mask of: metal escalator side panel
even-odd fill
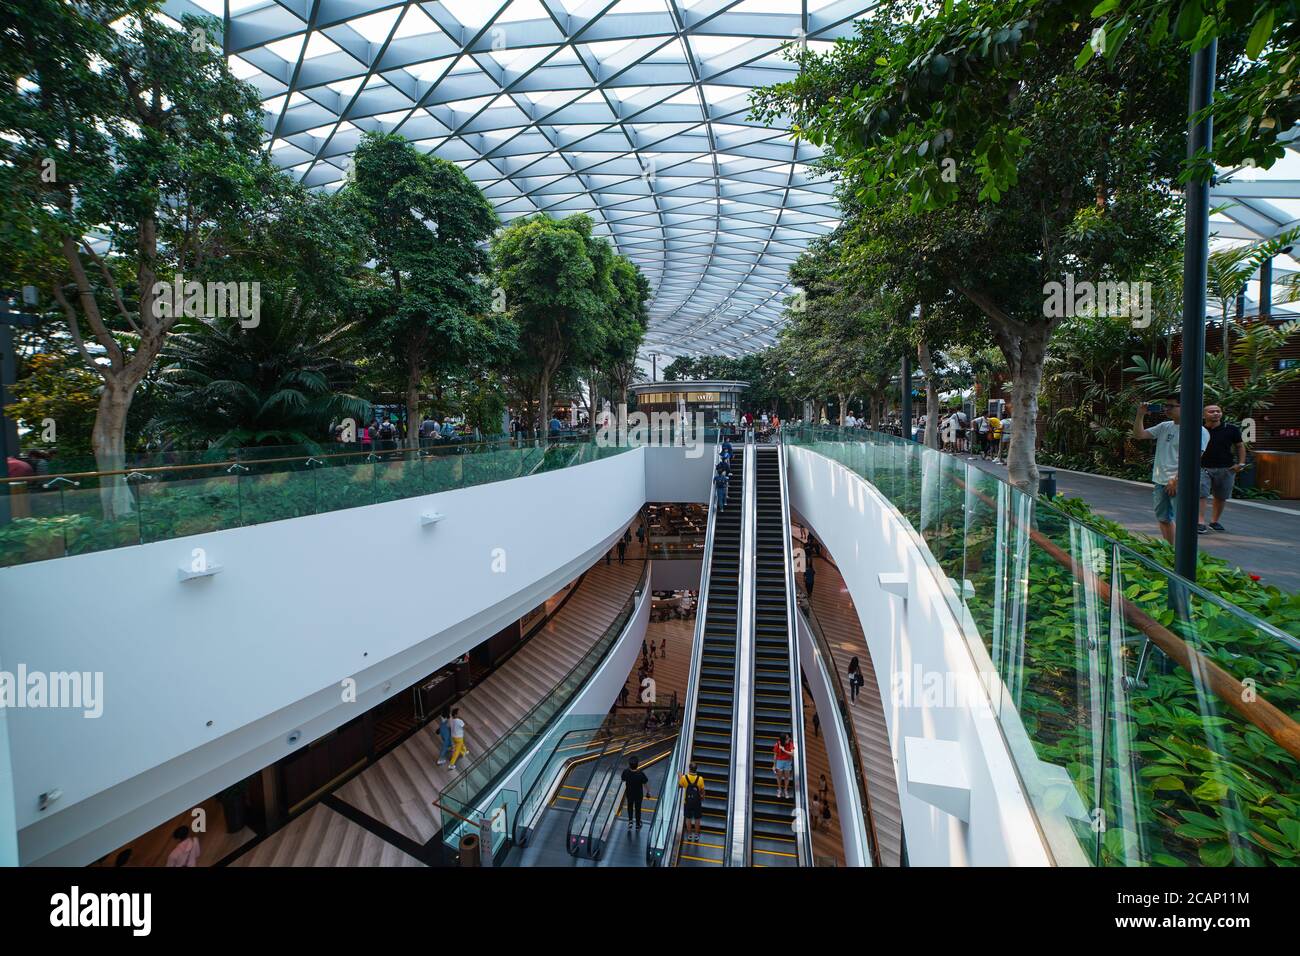
[[[789,499],[786,451],[782,437],[778,436],[778,468],[780,483],[780,498],[786,591],[787,634],[790,652],[790,690],[796,752],[794,771],[795,775],[795,818],[801,825],[796,830],[800,866],[811,866],[813,862],[811,835],[808,811],[808,780],[805,739],[802,681],[797,625],[797,606],[793,571],[792,538],[789,513]]]
[[[717,498],[711,484],[708,493],[709,506],[699,594],[696,606],[696,622],[692,642],[691,657],[679,734],[670,769],[684,769],[690,761],[698,704],[703,645],[709,605],[708,600],[718,515]],[[665,785],[647,849],[647,865],[675,865],[680,851],[683,817],[683,808],[679,790],[674,779],[671,787]]]
[[[743,474],[743,501],[740,546],[741,565],[736,630],[736,650],[734,704],[734,731],[732,735],[731,775],[727,825],[727,865],[744,867],[748,862],[751,833],[750,805],[753,725],[754,661],[753,635],[755,616],[755,582],[756,470],[758,455],[750,432],[746,440]]]

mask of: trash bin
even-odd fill
[[[1039,491],[1039,496],[1054,497],[1057,492],[1055,473],[1055,469],[1044,469],[1040,472]]]
[[[467,834],[461,838],[459,845],[459,866],[464,867],[480,867],[480,837],[475,834]]]

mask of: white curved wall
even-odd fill
[[[840,464],[803,447],[786,448],[791,503],[832,554],[853,599],[879,680],[901,801],[909,864],[914,865],[963,866],[1049,865],[1051,861],[987,698],[981,693],[963,694],[949,707],[941,695],[910,693],[916,678],[968,690],[981,688],[979,671],[927,560],[924,546],[910,526],[874,487]],[[908,788],[907,738],[950,743],[953,768],[969,787],[968,823],[915,795],[924,788]],[[907,599],[884,590],[879,574],[904,574]],[[911,745],[919,756],[926,744]],[[908,692],[895,693],[904,683]]]
[[[328,732],[449,661],[540,602],[601,556],[646,500],[645,448],[581,466],[439,494],[0,570],[0,601],[6,609],[0,656],[6,670],[104,672],[104,715],[86,720],[78,710],[16,709],[7,713],[20,855],[23,863],[84,863],[294,750],[286,736],[298,729],[303,744]],[[198,546],[223,570],[212,577],[181,582],[177,570]],[[43,814],[37,808],[39,794],[58,788],[64,795]],[[341,681],[356,680],[356,702],[344,702]],[[440,511],[445,520],[424,528],[420,515]]]

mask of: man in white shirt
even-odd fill
[[[1163,411],[1168,419],[1147,429],[1143,423],[1149,408],[1147,403],[1140,404],[1135,418],[1133,434],[1135,438],[1152,440],[1156,442],[1152,473],[1154,510],[1162,535],[1171,546],[1175,543],[1175,511],[1178,482],[1179,439],[1181,411],[1179,394],[1175,394],[1165,400]],[[1201,452],[1209,443],[1209,432],[1201,426]]]

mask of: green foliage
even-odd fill
[[[54,444],[61,456],[89,456],[91,449],[91,431],[101,383],[97,377],[86,371],[71,357],[50,353],[39,353],[25,360],[22,374],[9,390],[15,400],[5,407],[6,414],[31,431],[25,437],[28,446],[43,446],[44,421],[52,419],[55,425]]]
[[[161,407],[154,425],[165,433],[193,446],[239,447],[255,445],[304,444],[328,439],[330,423],[349,417],[358,422],[369,421],[370,403],[348,391],[356,376],[349,357],[356,352],[355,326],[338,324],[334,316],[322,316],[300,298],[277,294],[263,296],[260,325],[255,329],[242,329],[237,321],[194,322],[170,336],[164,355],[166,366],[159,380]]]
[[[491,309],[491,291],[486,282],[491,267],[485,244],[499,223],[495,211],[457,164],[425,154],[399,134],[366,133],[354,153],[352,180],[340,191],[342,200],[358,213],[377,279],[360,292],[361,311],[367,316],[368,336],[381,369],[387,369],[391,389],[407,395],[408,413],[415,419],[420,383],[432,369],[442,374],[467,364],[488,362],[496,353],[512,349],[515,330],[505,316]]]

